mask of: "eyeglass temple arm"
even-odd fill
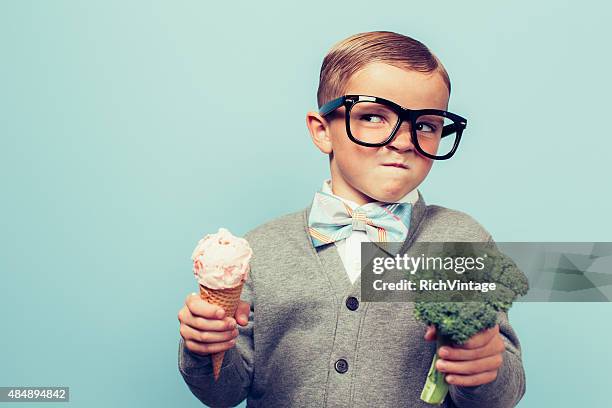
[[[326,103],[320,108],[319,113],[322,117],[328,114],[334,110],[340,107],[344,102],[344,96],[337,98]]]
[[[443,128],[441,137],[444,137],[455,132],[459,130],[463,130],[465,128],[465,124],[463,123],[457,122],[444,126]]]

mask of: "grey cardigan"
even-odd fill
[[[179,340],[178,362],[179,370],[190,390],[201,402],[212,407],[236,406],[246,398],[248,407],[432,407],[420,400],[420,394],[435,351],[435,342],[424,341],[426,326],[413,318],[412,303],[360,302],[360,277],[351,285],[334,243],[314,249],[307,231],[308,208],[275,219],[251,230],[245,236],[254,250],[249,278],[243,287],[242,300],[252,303],[247,327],[240,326],[236,346],[226,352],[218,382],[213,379],[210,357],[193,353],[184,347],[183,338]],[[494,382],[473,387],[451,386],[442,407],[513,407],[525,393],[525,376],[521,359],[520,343],[505,314],[500,314],[500,329],[506,344],[503,363]],[[468,214],[434,205],[426,205],[421,195],[413,207],[410,228],[403,248],[408,248],[414,241],[492,241],[491,235]]]

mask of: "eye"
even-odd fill
[[[417,123],[417,131],[431,132],[435,132],[437,130],[437,126],[435,124],[431,124],[426,122],[421,122]]]
[[[361,116],[361,120],[365,120],[366,122],[373,123],[383,123],[385,120],[384,116],[380,115],[372,114],[364,114],[362,115]]]

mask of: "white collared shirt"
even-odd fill
[[[371,242],[365,231],[357,230],[352,232],[350,236],[345,239],[333,242],[336,246],[351,283],[354,283],[361,273],[361,268],[360,263],[361,259],[361,242]],[[355,209],[359,204],[336,195],[332,193],[331,179],[327,179],[323,182],[322,191],[340,199],[346,203],[351,209]],[[404,196],[397,202],[404,202],[413,204],[419,199],[419,194],[416,188]]]

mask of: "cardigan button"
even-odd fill
[[[344,359],[338,359],[335,363],[335,370],[339,373],[343,374],[347,372],[348,370],[348,362]]]
[[[357,298],[351,296],[347,298],[345,303],[347,308],[352,311],[356,311],[359,306],[359,302]]]

